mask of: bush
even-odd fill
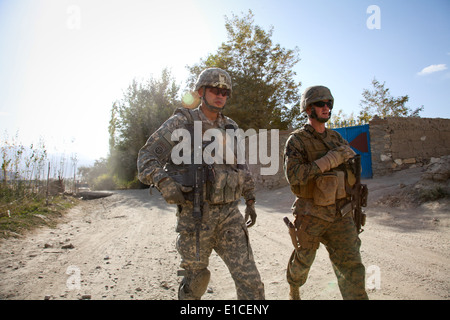
[[[118,188],[118,186],[115,177],[111,176],[107,174],[103,174],[98,177],[94,179],[93,185],[91,186],[93,190],[114,190]]]

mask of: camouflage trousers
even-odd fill
[[[295,226],[306,225],[305,232],[314,239],[324,244],[329,254],[333,269],[336,275],[338,281],[338,285],[343,299],[347,300],[368,299],[365,289],[365,268],[362,262],[360,254],[360,248],[361,242],[357,234],[353,220],[350,214],[343,217],[337,217],[334,222],[329,222],[313,216],[307,215],[298,216],[295,222]],[[315,257],[318,245],[318,242],[316,248],[301,248],[293,252],[290,258],[287,269],[287,280],[290,285],[296,287],[300,287],[306,282],[308,274]]]
[[[214,249],[225,263],[235,283],[238,300],[256,300],[265,298],[263,284],[255,263],[244,219],[238,208],[238,200],[232,203],[221,205],[211,205],[205,204],[199,236],[199,249],[197,249],[197,237],[195,223],[192,214],[192,204],[178,206],[177,232],[179,233],[177,240],[177,249],[181,257],[181,267],[187,272],[183,281],[188,288],[196,281],[190,281],[196,278],[196,275],[203,274],[207,271],[208,277],[206,284],[209,279],[209,274],[207,270],[211,253]],[[189,292],[195,292],[196,288],[186,290],[188,293],[186,298],[200,298],[199,296],[189,297]]]

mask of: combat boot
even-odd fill
[[[193,272],[192,271],[178,274],[186,274],[181,282],[179,287],[178,296],[179,300],[200,300],[203,295],[206,291],[210,278],[210,271],[206,268],[199,271]]]
[[[290,285],[289,299],[292,300],[301,300],[300,296],[299,287]]]

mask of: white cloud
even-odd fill
[[[417,74],[421,76],[423,75],[427,75],[436,72],[442,71],[447,69],[446,64],[440,64],[436,65],[431,65],[422,69],[422,70]]]

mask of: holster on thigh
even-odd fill
[[[298,218],[297,218],[295,222],[297,238],[301,249],[311,249],[315,250],[319,248],[321,236],[316,236],[311,234],[311,228],[312,222],[310,216],[303,216]]]

